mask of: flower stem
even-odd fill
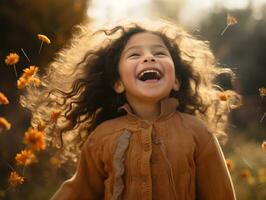
[[[13,66],[15,72],[15,76],[18,77],[16,67],[15,63]]]
[[[262,123],[266,115],[266,112],[265,112],[260,120],[260,123]]]
[[[42,48],[43,42],[42,40],[41,42],[41,46],[40,44],[39,52],[38,53],[40,54]]]
[[[30,60],[27,55],[23,49],[22,47],[21,50],[24,55],[30,64]]]
[[[225,32],[229,26],[230,25],[227,25],[222,32],[221,35],[222,36]]]

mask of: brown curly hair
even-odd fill
[[[76,152],[78,147],[95,128],[97,126],[104,121],[114,118],[122,114],[117,109],[127,101],[123,94],[117,94],[113,88],[115,82],[119,79],[118,66],[121,53],[127,42],[132,35],[143,32],[149,32],[160,36],[170,53],[175,65],[176,76],[182,84],[178,92],[171,91],[170,96],[177,98],[180,101],[177,110],[197,116],[206,121],[216,135],[224,135],[224,131],[230,109],[238,105],[240,98],[234,91],[222,91],[224,90],[213,82],[217,76],[223,73],[233,75],[231,69],[218,67],[215,59],[206,41],[198,40],[180,27],[173,23],[164,21],[158,21],[154,23],[122,23],[111,28],[99,29],[94,31],[88,27],[83,26],[79,26],[70,43],[61,51],[47,69],[45,75],[41,77],[42,82],[42,86],[38,88],[34,87],[28,87],[26,93],[21,99],[22,105],[30,109],[33,114],[32,126],[36,127],[41,120],[46,124],[45,129],[48,143],[56,144],[62,147],[63,156],[70,157],[76,160]],[[61,114],[56,123],[51,123],[51,114],[54,110],[60,110]]]

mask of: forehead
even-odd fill
[[[133,46],[150,46],[158,44],[159,45],[165,46],[165,45],[161,37],[155,34],[147,32],[143,32],[145,33],[138,33],[133,35],[128,41],[124,49],[126,50],[127,49]]]

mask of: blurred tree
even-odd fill
[[[20,56],[20,62],[16,65],[19,77],[22,73],[22,70],[30,65],[38,65],[41,69],[51,62],[55,54],[65,43],[70,38],[73,26],[89,20],[87,17],[88,0],[17,0],[0,0],[0,22],[1,26],[0,37],[0,91],[5,93],[10,101],[10,105],[0,107],[0,116],[6,117],[12,124],[11,130],[6,133],[0,133],[0,199],[10,199],[14,200],[19,199],[48,199],[58,186],[53,184],[58,184],[62,182],[62,176],[56,176],[56,169],[49,170],[49,157],[44,153],[40,156],[39,161],[47,164],[40,164],[33,166],[26,170],[29,177],[24,185],[19,188],[15,192],[11,190],[5,191],[8,187],[7,182],[11,169],[8,164],[14,166],[14,157],[23,147],[22,137],[29,124],[30,114],[20,107],[18,102],[19,96],[16,84],[17,76],[16,78],[12,67],[8,66],[4,63],[5,57],[11,52],[17,52]],[[40,47],[41,41],[37,38],[37,34],[43,34],[49,37],[52,43],[48,46],[44,44],[40,54],[38,52]],[[25,51],[30,60],[29,63],[23,54],[21,48]],[[45,180],[48,176],[51,181],[49,183]]]

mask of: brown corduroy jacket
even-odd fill
[[[235,200],[235,194],[230,176],[226,166],[224,157],[216,137],[208,130],[202,121],[193,116],[176,111],[177,101],[172,98],[161,101],[161,115],[152,123],[139,118],[133,114],[129,106],[124,106],[127,115],[106,121],[99,125],[89,137],[83,146],[78,166],[75,174],[71,179],[63,183],[52,199],[53,200],[140,200]]]

